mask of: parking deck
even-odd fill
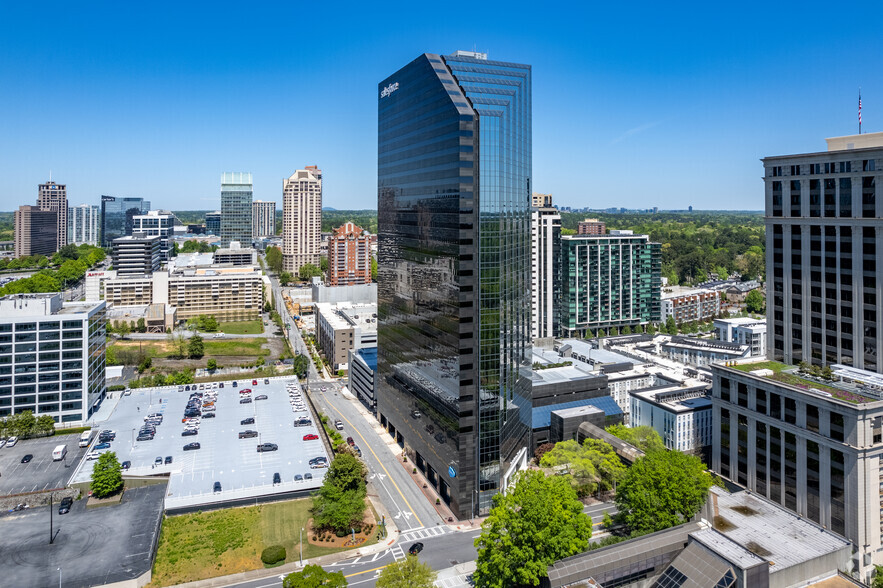
[[[78,447],[78,435],[71,434],[24,440],[19,441],[14,447],[0,447],[0,495],[7,495],[41,491],[64,487],[73,473],[75,467],[86,450]],[[59,445],[67,445],[67,454],[64,460],[53,462],[52,455],[53,449]],[[34,456],[29,463],[22,464],[21,460],[27,454]]]

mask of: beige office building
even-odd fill
[[[322,189],[322,172],[315,166],[306,166],[305,169],[298,170],[290,177],[283,181],[283,266],[285,271],[295,274],[305,263],[320,266],[321,227]]]
[[[42,255],[51,256],[57,249],[57,238],[56,234],[57,226],[57,213],[41,210],[38,206],[22,205],[14,213],[14,257],[19,257],[35,255]]]
[[[276,203],[271,201],[258,201],[252,203],[253,218],[252,223],[253,235],[253,239],[258,239],[263,237],[274,236],[276,233]]]
[[[56,251],[67,244],[68,202],[66,194],[66,185],[62,185],[49,181],[47,184],[39,184],[37,206],[44,211],[51,211],[56,213],[57,232],[56,237],[57,240]]]

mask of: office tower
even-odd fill
[[[57,213],[50,211],[42,210],[39,206],[22,205],[14,213],[14,257],[20,257],[34,255],[42,255],[51,256],[57,249]]]
[[[68,209],[68,243],[78,245],[86,244],[95,246],[99,245],[100,207],[96,205],[82,204]]]
[[[133,228],[133,218],[137,215],[146,214],[150,208],[150,202],[138,197],[124,197],[102,196],[101,201],[101,241],[102,247],[110,247],[114,239],[132,234]]]
[[[333,230],[328,246],[328,257],[329,265],[326,283],[330,286],[341,286],[371,283],[370,235],[365,231],[351,222],[347,222],[342,226]]]
[[[531,66],[488,60],[485,54],[458,52],[450,56],[423,54],[379,84],[378,201],[378,418],[459,518],[489,512],[492,497],[507,485],[512,475],[527,463],[531,429],[530,336]]]
[[[30,410],[35,415],[49,414],[59,423],[75,423],[87,421],[105,396],[105,302],[63,302],[61,293],[48,294],[23,294],[6,296],[0,299],[0,378],[0,418]],[[16,374],[15,385],[11,385],[12,374]],[[13,353],[13,339],[16,347]],[[37,378],[39,368],[39,385]]]
[[[579,337],[602,330],[609,334],[611,328],[636,327],[661,320],[660,288],[661,284],[661,247],[659,243],[651,243],[647,235],[635,235],[630,231],[611,231],[609,235],[597,236],[588,235],[565,236],[561,237],[561,287],[562,291],[561,322],[562,336]]]
[[[221,211],[214,211],[216,212],[206,213],[205,217],[206,229],[206,233],[211,235],[220,236],[221,218]]]
[[[551,195],[546,195],[534,193],[533,204],[531,211],[531,273],[532,321],[531,334],[533,339],[559,336],[559,323],[558,308],[560,297],[560,262],[561,216],[552,205]]]
[[[253,201],[253,218],[252,223],[254,240],[264,237],[273,236],[276,234],[276,207],[276,203],[272,201]]]
[[[38,185],[38,194],[37,205],[42,210],[55,212],[57,225],[56,234],[57,243],[56,250],[67,244],[67,220],[68,204],[66,192],[66,185],[61,185],[49,180],[49,183]]]
[[[231,242],[236,241],[246,248],[252,244],[252,201],[253,193],[252,174],[244,172],[224,172],[221,178],[221,202],[220,247],[229,248]]]
[[[764,158],[766,211],[767,312],[769,357],[790,364],[803,361],[818,365],[841,364],[878,372],[883,371],[883,357],[877,351],[883,331],[883,273],[878,262],[883,257],[883,198],[878,206],[876,195],[883,171],[883,132],[828,139],[828,151]]]
[[[133,233],[135,234],[115,239],[112,244],[112,253],[113,267],[118,277],[131,276],[148,276],[160,269],[161,251],[161,237],[157,235],[150,235],[142,233]]]
[[[606,232],[606,226],[604,222],[597,219],[586,219],[578,223],[578,229],[577,234],[582,235],[604,235]]]
[[[167,262],[172,256],[174,241],[173,241],[176,216],[169,211],[151,210],[147,214],[134,216],[132,234],[139,234],[149,236],[156,236],[160,237],[160,242],[159,249],[161,262]]]
[[[322,172],[315,166],[306,166],[305,169],[298,170],[291,176],[283,181],[283,266],[285,270],[295,275],[304,264],[320,265],[322,193]]]
[[[531,208],[553,208],[552,199],[552,194],[546,194],[533,192],[531,199]]]

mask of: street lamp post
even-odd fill
[[[59,588],[62,588],[62,572],[60,567],[58,567],[57,570],[59,573]]]
[[[300,533],[300,566],[303,567],[303,559],[302,540],[302,535],[304,530],[305,529],[301,528]]]

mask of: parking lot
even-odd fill
[[[201,418],[197,435],[182,436],[185,426],[182,422],[184,411],[191,392],[168,388],[134,390],[131,395],[122,398],[110,418],[99,428],[115,430],[117,438],[110,444],[120,461],[131,461],[130,475],[171,474],[165,503],[167,509],[180,509],[214,503],[234,501],[276,494],[306,491],[320,486],[326,469],[310,469],[309,459],[321,456],[328,457],[321,439],[303,441],[305,435],[319,433],[313,417],[308,411],[295,412],[290,404],[286,384],[297,381],[293,378],[271,378],[267,385],[262,378],[257,385],[241,379],[238,387],[232,387],[232,381],[224,382],[224,389],[217,389],[216,418]],[[163,415],[162,424],[157,425],[155,439],[137,442],[137,435],[146,414],[159,413]],[[85,461],[75,477],[76,481],[89,479],[94,461]],[[240,404],[240,391],[244,388],[251,388],[252,403]],[[294,420],[305,415],[314,421],[310,426],[293,427]],[[260,443],[273,443],[279,446],[277,451],[257,452]],[[239,439],[239,433],[248,430],[258,431],[258,437]],[[201,444],[198,450],[184,451],[183,446],[195,442]],[[310,473],[313,480],[295,480],[295,476]],[[254,424],[242,425],[241,420],[254,417]],[[279,473],[281,482],[273,484],[274,473]],[[215,481],[221,484],[220,493],[214,490]],[[267,395],[267,400],[253,400],[260,395]],[[171,457],[171,464],[165,464],[167,457]]]
[[[78,447],[78,435],[72,434],[33,439],[21,440],[13,447],[0,447],[0,495],[17,494],[65,487],[78,461],[86,451]],[[53,461],[52,456],[53,449],[59,445],[67,445],[67,457],[61,461]],[[29,454],[33,456],[29,463],[21,463],[22,458]]]

